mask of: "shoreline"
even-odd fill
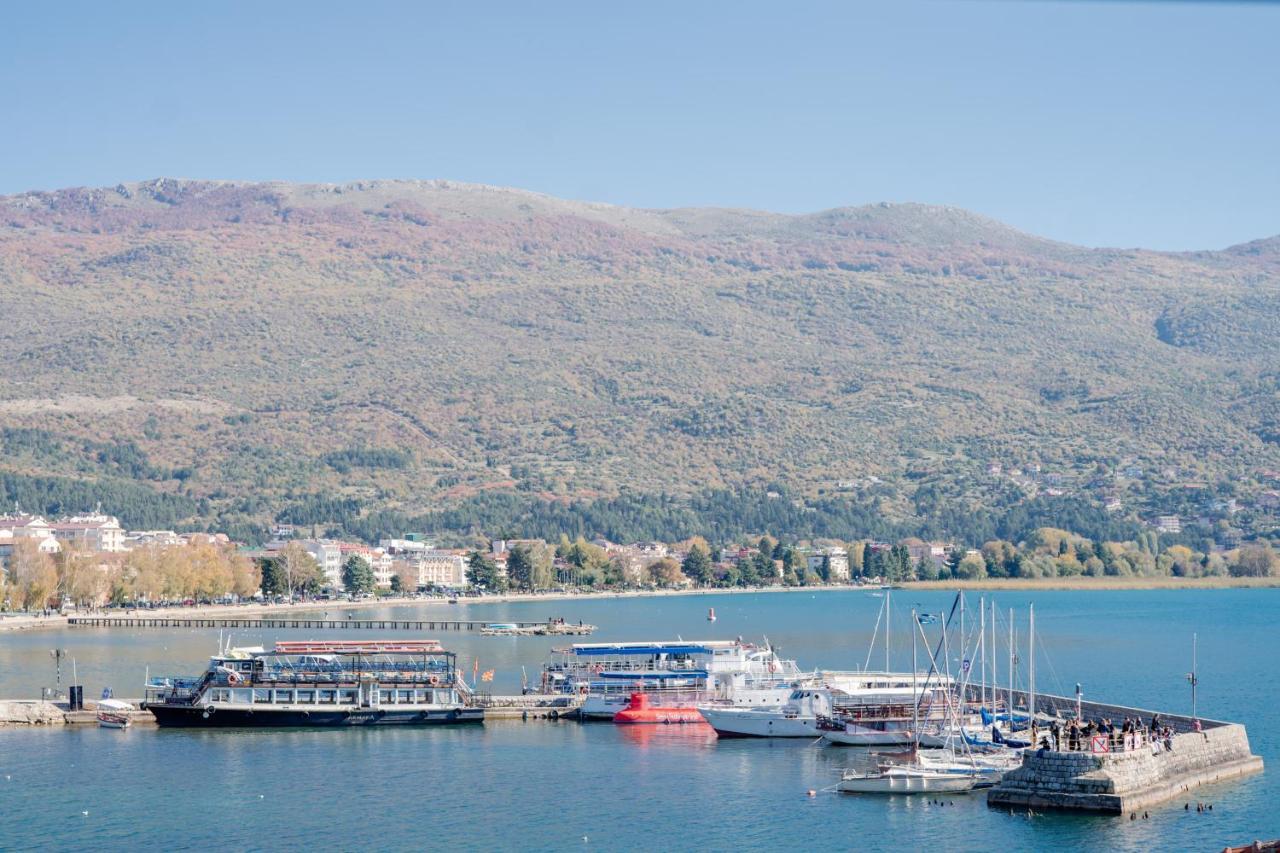
[[[1209,577],[1191,578],[1169,577],[1078,577],[1067,578],[999,579],[928,581],[908,581],[901,584],[904,589],[945,591],[994,590],[1071,591],[1164,590],[1229,589],[1253,589],[1280,588],[1280,577]]]
[[[441,598],[388,597],[356,601],[314,601],[292,604],[206,605],[190,607],[168,607],[151,610],[111,609],[95,613],[110,616],[145,615],[187,617],[248,617],[335,610],[347,611],[379,607],[448,607],[508,603],[713,595],[734,595],[876,591],[879,586],[869,585],[777,586],[746,588],[707,588],[668,590],[637,590],[537,593],[508,593],[479,597],[461,597],[456,606]],[[898,585],[901,589],[924,591],[1079,591],[1257,589],[1280,588],[1280,577],[1210,577],[1206,578],[1144,577],[1075,577],[1064,578],[907,581]],[[9,631],[34,631],[68,627],[68,616],[0,616],[0,634]]]

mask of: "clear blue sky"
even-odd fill
[[[1035,233],[1086,244],[1180,249],[1213,248],[1280,233],[1280,3],[890,0],[878,3],[635,2],[169,3],[9,3],[0,12],[0,194],[159,177],[336,182],[373,177],[442,178],[524,187],[561,196],[649,207],[720,205],[798,212],[885,200],[942,203],[974,209]]]

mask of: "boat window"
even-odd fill
[[[232,701],[243,703],[248,703],[252,702],[252,695],[254,691],[250,689],[236,689],[232,691]]]
[[[340,701],[345,704],[354,704],[357,700],[357,690],[353,689],[342,689],[339,694],[340,696]]]
[[[336,700],[336,691],[332,690],[318,690],[318,702],[322,704],[334,704]]]
[[[379,702],[382,704],[393,704],[394,700],[393,698],[394,694],[393,690],[383,689],[379,691]]]
[[[228,689],[214,689],[213,701],[218,702],[230,702],[231,691]]]
[[[278,704],[290,704],[293,700],[293,690],[275,690],[275,702]]]
[[[269,704],[271,701],[271,691],[267,689],[253,689],[253,702],[256,704]]]
[[[402,703],[409,703],[413,702],[413,690],[397,690],[397,702]]]
[[[315,691],[311,690],[297,690],[297,702],[302,703],[313,703],[315,700]]]
[[[430,703],[432,700],[432,690],[419,689],[414,691],[415,697],[415,701],[418,703]]]

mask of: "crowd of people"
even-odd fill
[[[1058,751],[1113,752],[1130,751],[1149,746],[1155,754],[1173,749],[1174,728],[1161,721],[1159,715],[1155,713],[1146,726],[1138,717],[1125,718],[1118,725],[1107,717],[1083,722],[1073,719],[1063,725],[1055,720],[1043,734],[1036,722],[1032,722],[1032,742],[1041,751]],[[1194,724],[1199,731],[1199,721]]]

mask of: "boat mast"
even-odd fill
[[[991,638],[991,708],[994,716],[998,697],[998,658],[996,654],[996,604],[993,599],[990,606],[991,614],[990,634]]]
[[[890,652],[890,625],[891,621],[890,606],[891,590],[886,589],[884,602],[885,610],[885,665],[884,670],[887,674],[890,670],[889,662]]]
[[[986,700],[986,681],[987,677],[986,664],[985,641],[986,630],[985,629],[985,598],[980,596],[980,618],[978,647],[981,677],[980,706],[985,708]]]
[[[1014,633],[1013,609],[1010,607],[1008,620],[1009,628],[1009,642],[1008,646],[1009,652],[1008,693],[1008,709],[1010,729],[1012,731],[1014,699],[1013,697],[1014,683],[1014,675],[1016,659],[1015,656]]]
[[[1029,680],[1029,715],[1033,724],[1035,717],[1035,634],[1034,604],[1029,604],[1029,660],[1028,664]]]
[[[920,629],[916,612],[913,608],[911,614],[913,626],[916,630],[912,630],[912,670],[913,704],[912,732],[914,740],[913,747],[918,750],[919,742],[919,724],[918,720],[919,704],[919,698],[917,686],[918,672],[916,635]]]

